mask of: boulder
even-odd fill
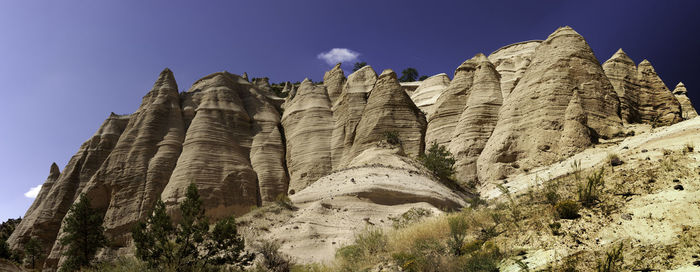
[[[350,158],[354,158],[363,151],[374,146],[378,143],[387,139],[387,133],[396,133],[406,155],[415,157],[423,153],[425,146],[424,137],[427,123],[422,112],[402,89],[393,70],[385,70],[378,78],[370,94],[356,129],[354,140],[350,154]]]
[[[674,87],[673,93],[677,100],[681,106],[681,110],[683,119],[692,119],[698,115],[692,104],[690,100],[687,96],[687,90],[685,86],[682,82],[679,82],[675,88]]]
[[[453,133],[451,142],[448,148],[456,160],[454,167],[455,175],[459,185],[464,189],[468,189],[477,182],[477,170],[476,161],[487,142],[498,120],[498,113],[503,101],[499,75],[494,66],[483,54],[479,54],[475,57],[478,64],[474,73],[473,82],[465,108]]]
[[[450,83],[449,77],[446,74],[442,73],[430,77],[420,82],[420,84],[410,96],[414,103],[425,113],[428,119],[434,110],[434,105],[439,96],[444,92]]]
[[[330,70],[325,73],[323,79],[323,85],[326,89],[332,106],[337,99],[340,95],[346,79],[343,71],[341,68],[341,63],[338,63]]]
[[[641,117],[639,113],[639,84],[637,78],[637,67],[627,54],[620,48],[611,58],[603,63],[603,69],[614,89],[620,99],[620,116],[624,124],[637,123],[641,122]]]
[[[638,66],[637,77],[639,81],[640,89],[639,93],[640,97],[639,112],[643,122],[655,125],[668,125],[676,123],[682,120],[681,110],[681,106],[673,94],[666,86],[656,72],[654,68],[649,61],[645,59]]]
[[[369,94],[377,80],[377,75],[371,66],[367,65],[349,75],[343,89],[341,94],[332,108],[334,124],[331,139],[331,154],[332,168],[335,170],[343,167],[351,160],[350,155],[351,149],[355,139],[356,127],[360,120],[366,105]]]
[[[324,87],[315,85],[306,78],[301,84],[294,99],[286,107],[282,119],[286,140],[286,160],[290,178],[289,189],[290,194],[297,192],[314,182],[319,178],[328,174],[332,170],[331,157],[331,137],[333,129],[333,114],[330,100]]]
[[[474,73],[478,65],[477,56],[476,56],[464,62],[456,69],[452,80],[446,90],[439,96],[434,105],[434,113],[428,118],[428,122],[425,141],[429,146],[433,143],[448,146],[452,138],[452,135],[467,102],[471,89],[473,83]]]
[[[508,96],[523,75],[530,64],[535,50],[542,42],[541,40],[531,40],[508,45],[500,48],[492,53],[488,56],[489,60],[494,64],[501,78],[501,83],[502,97],[504,98]]]
[[[563,27],[558,29],[536,48],[530,66],[511,93],[507,96],[499,113],[498,122],[477,162],[479,180],[482,182],[502,179],[509,175],[538,166],[552,164],[560,159],[559,150],[563,148],[559,144],[564,123],[564,118],[566,110],[575,90],[579,92],[582,106],[587,116],[587,124],[595,134],[610,138],[621,131],[622,123],[618,114],[620,102],[610,82],[592,51],[584,39],[570,27]]]

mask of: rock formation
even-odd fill
[[[621,121],[618,115],[619,107],[619,99],[590,48],[583,38],[570,27],[563,27],[558,29],[536,48],[531,64],[512,92],[504,101],[499,114],[499,120],[493,132],[477,162],[479,180],[483,182],[503,178],[512,173],[555,162],[560,158],[559,151],[569,147],[559,146],[564,121],[565,111],[574,92],[577,88],[588,119],[588,125],[596,134],[609,137],[621,131]]]
[[[54,163],[51,167],[51,172],[35,201],[13,233],[8,239],[8,244],[14,249],[22,249],[25,243],[32,237],[38,238],[42,242],[43,257],[48,256],[58,233],[63,218],[74,201],[93,175],[112,151],[129,120],[129,115],[122,116],[112,113],[103,123],[94,135],[87,141],[81,145],[77,153],[70,159],[63,172],[59,174],[58,168]]]
[[[412,95],[419,86],[421,83],[421,81],[414,81],[412,82],[400,82],[400,84],[405,92],[410,96]]]
[[[638,65],[637,77],[639,81],[640,89],[639,93],[640,97],[639,111],[642,122],[651,123],[657,125],[669,125],[681,121],[681,108],[680,104],[662,81],[649,61],[645,59]]]
[[[559,153],[562,157],[566,158],[583,150],[592,144],[590,131],[587,125],[587,115],[583,108],[581,99],[578,90],[574,90],[573,95],[567,106],[564,116],[564,122],[559,144],[560,148]]]
[[[323,85],[326,88],[328,96],[331,102],[332,106],[340,95],[346,79],[343,71],[341,68],[341,63],[338,63],[330,70],[325,73],[323,80],[324,80]]]
[[[355,157],[363,151],[370,148],[386,138],[386,133],[393,132],[397,133],[403,149],[408,156],[417,156],[423,152],[425,147],[424,137],[427,123],[424,115],[418,107],[414,105],[411,99],[402,89],[394,72],[386,69],[378,78],[370,94],[360,120],[356,128],[354,140],[351,151],[351,158]]]
[[[499,75],[494,66],[483,54],[478,54],[475,58],[478,64],[474,72],[473,81],[468,99],[464,110],[459,118],[459,121],[453,133],[452,139],[448,148],[454,156],[456,160],[454,167],[455,171],[455,176],[459,184],[462,188],[467,189],[477,182],[477,172],[476,161],[490,136],[498,120],[498,112],[502,104],[502,98],[501,85],[499,79]]]
[[[426,115],[429,118],[432,114],[434,110],[434,105],[439,96],[443,93],[450,83],[449,77],[446,74],[442,73],[430,77],[422,81],[420,84],[410,96],[416,106],[418,106]]]
[[[349,75],[340,96],[332,107],[334,123],[331,140],[331,150],[332,166],[334,170],[344,167],[351,159],[350,154],[353,143],[355,139],[356,128],[364,111],[369,95],[377,80],[377,75],[371,66],[367,65]]]
[[[331,109],[331,103],[324,87],[315,85],[306,78],[301,84],[296,95],[286,107],[282,119],[286,139],[287,155],[287,168],[290,176],[289,193],[296,192],[308,186],[319,178],[328,174],[332,170],[331,155],[331,137],[333,129],[333,113]]]
[[[681,110],[683,119],[690,119],[696,117],[698,115],[692,104],[690,100],[687,96],[687,91],[685,85],[681,82],[679,82],[673,91],[674,95],[681,106]]]
[[[488,56],[489,60],[494,64],[501,77],[501,83],[502,97],[505,99],[515,87],[529,66],[536,48],[543,42],[539,40],[535,40],[533,41],[528,41],[520,42],[502,47],[492,53]]]
[[[612,57],[603,64],[604,71],[614,88],[620,100],[620,112],[623,123],[637,123],[641,122],[641,117],[639,111],[640,96],[639,91],[639,86],[637,78],[637,69],[635,64],[622,49],[619,49]]]
[[[449,146],[455,126],[456,126],[467,102],[473,82],[474,74],[478,63],[477,56],[464,62],[456,69],[453,78],[448,87],[438,98],[434,105],[434,112],[428,119],[428,123],[425,141],[428,145],[435,143],[442,145]]]

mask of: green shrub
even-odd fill
[[[282,193],[276,196],[275,203],[281,207],[282,207],[288,210],[292,210],[292,211],[297,209],[294,205],[290,198],[286,195],[286,194]]]
[[[585,179],[587,180],[582,183],[584,184],[579,184],[578,188],[578,192],[579,202],[585,207],[590,207],[594,205],[599,198],[600,193],[604,185],[604,181],[603,176],[604,172],[604,168],[602,168],[598,171],[594,172]]]
[[[470,272],[495,272],[499,271],[498,265],[503,257],[503,255],[498,248],[494,244],[490,242],[485,242],[478,251],[476,251],[471,254],[463,256],[459,261],[461,267],[462,267],[461,271]]]
[[[570,200],[565,200],[560,202],[559,202],[554,206],[555,210],[556,216],[561,219],[575,219],[581,216],[578,214],[579,208],[580,210],[579,204],[575,202]]]
[[[610,166],[617,166],[622,164],[623,163],[619,156],[616,154],[610,153],[612,154],[608,154],[607,159],[607,161]]]
[[[557,222],[552,222],[554,223],[550,223],[549,226],[551,230],[553,235],[557,236],[561,234],[560,230],[561,228],[561,224]]]
[[[24,255],[26,259],[25,262],[30,268],[35,269],[36,267],[36,262],[40,259],[42,255],[42,251],[40,243],[36,238],[32,237],[31,237],[28,242],[24,245]]]
[[[285,272],[290,271],[291,265],[290,261],[283,255],[279,252],[280,244],[274,241],[266,240],[259,244],[256,248],[257,250],[262,256],[261,262],[257,265],[264,267],[266,271],[279,272]]]
[[[432,143],[431,147],[429,148],[427,153],[421,154],[419,157],[419,161],[427,168],[436,176],[442,180],[447,180],[451,181],[454,173],[454,165],[456,161],[450,152],[443,146],[436,143]]]
[[[559,201],[560,197],[560,196],[558,192],[559,183],[554,180],[548,182],[545,186],[544,197],[545,195],[546,202],[550,204],[550,205],[554,205]]]
[[[450,236],[448,242],[448,244],[454,255],[459,256],[463,255],[462,249],[466,235],[466,233],[468,226],[466,219],[461,215],[450,217],[448,219],[448,223],[450,230]]]
[[[399,136],[399,133],[396,131],[386,131],[385,133],[384,131],[384,136],[387,142],[392,145],[400,145],[401,143]]]

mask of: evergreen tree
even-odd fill
[[[367,63],[365,62],[356,62],[353,67],[353,72],[357,71],[358,70],[367,65]]]
[[[180,205],[180,209],[182,216],[182,222],[178,225],[175,242],[178,246],[178,267],[183,266],[191,267],[197,264],[201,259],[200,253],[198,249],[203,244],[209,229],[209,225],[207,220],[204,215],[205,211],[203,206],[195,184],[190,184],[187,189],[185,201]]]
[[[35,238],[33,237],[29,239],[29,241],[25,244],[24,249],[24,257],[25,255],[27,265],[32,269],[36,269],[36,262],[41,258],[42,252],[40,242]]]
[[[207,246],[207,258],[214,264],[219,265],[238,261],[239,254],[244,250],[244,239],[238,235],[235,219],[232,215],[231,217],[218,221],[211,233]]]
[[[0,239],[0,259],[10,259],[12,255],[12,252],[9,247],[5,240],[1,239]]]
[[[422,75],[424,76],[420,76],[419,80],[422,81],[428,78],[428,76],[426,75]]]
[[[85,194],[81,194],[78,201],[70,208],[64,221],[65,229],[64,227],[65,235],[59,240],[62,245],[67,246],[67,250],[63,253],[67,258],[61,269],[63,271],[73,271],[78,270],[82,267],[89,266],[90,262],[99,248],[103,247],[106,243],[106,238],[103,233],[103,216],[97,211],[91,208],[90,202]]]
[[[431,171],[438,177],[442,180],[451,180],[454,173],[455,172],[453,168],[454,164],[456,161],[452,156],[452,154],[442,145],[436,143],[432,143],[431,147],[429,148],[427,153],[419,155],[419,159],[423,165]]]
[[[411,67],[407,68],[402,71],[402,75],[399,79],[400,82],[409,82],[416,81],[416,80],[418,77],[418,71],[414,68]]]
[[[132,235],[136,248],[136,257],[147,262],[150,268],[155,268],[163,263],[171,263],[175,258],[175,244],[169,239],[174,230],[171,219],[166,213],[165,204],[159,199],[155,205],[153,213],[147,218],[146,222],[141,221],[133,228]]]

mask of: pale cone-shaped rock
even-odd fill
[[[410,97],[413,101],[422,111],[426,113],[426,117],[429,118],[434,111],[434,105],[440,95],[446,90],[450,83],[449,77],[446,74],[442,73],[430,77],[422,81]]]
[[[679,103],[680,102],[683,119],[690,119],[696,117],[698,115],[692,104],[690,100],[687,96],[687,90],[685,85],[680,81],[674,89],[673,93]]]
[[[592,144],[590,130],[587,125],[587,116],[582,106],[582,101],[578,93],[578,90],[574,90],[573,95],[566,109],[564,117],[564,124],[559,144],[560,147],[559,152],[562,157],[566,158],[584,150],[586,148]]]
[[[342,89],[345,83],[346,79],[343,71],[341,68],[341,63],[338,63],[330,70],[325,73],[323,79],[324,80],[323,84],[327,91],[328,96],[331,102],[331,105],[333,105],[342,92]]]
[[[103,123],[96,133],[87,141],[81,145],[77,153],[70,159],[63,172],[59,174],[58,167],[54,163],[51,167],[51,172],[35,201],[13,233],[8,239],[8,243],[12,249],[22,249],[25,243],[32,237],[36,237],[42,242],[43,258],[48,257],[61,226],[63,218],[72,204],[89,180],[112,151],[129,120],[129,115],[122,116],[112,113]],[[58,260],[54,258],[47,266],[55,265]],[[43,259],[40,259],[38,263],[42,263]]]
[[[537,48],[529,67],[510,95],[505,99],[499,114],[499,120],[493,132],[477,162],[479,182],[490,182],[527,169],[552,163],[559,160],[559,142],[563,126],[565,112],[574,90],[578,89],[588,120],[588,126],[599,135],[610,137],[621,131],[622,124],[618,115],[619,109],[619,100],[612,86],[590,48],[583,38],[570,27],[558,28],[552,35]]]
[[[333,126],[333,114],[331,110],[331,103],[324,87],[315,85],[307,79],[302,82],[294,99],[286,107],[282,119],[286,139],[287,151],[287,168],[290,176],[289,193],[297,192],[314,182],[319,178],[328,174],[332,170],[330,145]]]
[[[131,229],[135,223],[149,215],[154,205],[168,181],[181,151],[185,128],[180,107],[180,98],[174,77],[170,69],[164,69],[150,92],[144,96],[140,107],[131,116],[127,125],[113,150],[88,183],[83,190],[95,209],[105,211],[103,227],[110,244],[100,254],[111,254],[122,249],[131,243]],[[59,259],[62,246],[57,241],[48,259]],[[66,256],[62,256],[58,266]]]
[[[394,72],[386,69],[379,77],[371,92],[361,118],[357,125],[350,158],[354,158],[363,151],[386,139],[385,133],[396,132],[406,155],[415,157],[423,153],[425,146],[424,137],[427,123],[424,114],[415,105],[410,98],[402,89]]]
[[[639,91],[639,86],[637,78],[637,69],[635,64],[631,58],[620,48],[613,56],[602,65],[606,75],[609,79],[615,90],[620,100],[620,111],[622,120],[624,124],[633,123],[637,123],[641,122],[641,117],[639,111],[640,96]]]
[[[488,56],[489,60],[493,63],[501,77],[501,85],[502,97],[505,99],[510,93],[523,75],[530,64],[535,50],[542,42],[541,40],[535,40],[531,41],[526,41],[508,45],[500,48],[492,53]]]
[[[478,64],[477,55],[461,64],[456,70],[448,88],[439,96],[434,106],[434,113],[428,118],[428,122],[425,141],[428,146],[434,143],[441,145],[448,146],[452,139],[452,135],[466,104],[470,93],[474,78],[474,73]]]
[[[649,61],[645,59],[638,66],[637,77],[639,81],[640,89],[640,99],[639,110],[642,121],[646,123],[656,123],[656,125],[670,125],[681,121],[681,106],[673,94],[666,86],[660,78]]]
[[[334,124],[331,139],[331,158],[333,170],[341,168],[351,160],[351,149],[355,139],[357,125],[362,117],[369,95],[377,80],[377,75],[371,66],[367,65],[349,75],[344,86],[341,94],[332,108]]]
[[[476,58],[478,65],[474,74],[473,84],[471,88],[469,97],[464,110],[454,131],[450,144],[448,148],[456,160],[454,167],[455,171],[455,176],[460,186],[464,189],[468,189],[477,182],[477,168],[476,163],[477,159],[487,142],[498,120],[498,112],[503,102],[499,75],[494,66],[483,54],[478,54]]]
[[[250,207],[259,205],[260,201],[267,202],[274,201],[275,197],[286,192],[287,180],[283,162],[284,151],[281,134],[278,128],[280,122],[278,113],[272,104],[260,90],[240,77],[226,72],[222,72],[209,75],[197,81],[184,96],[183,107],[185,113],[185,121],[189,124],[182,151],[171,177],[161,194],[169,213],[178,218],[179,205],[185,198],[186,188],[193,182],[199,190],[208,217],[215,220],[235,214],[239,215],[250,210]]]

